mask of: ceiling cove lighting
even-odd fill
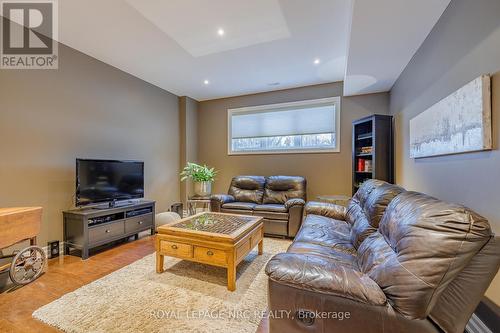
[[[210,81],[206,79],[203,81],[204,85],[208,85],[210,82]]]
[[[224,29],[220,28],[217,30],[217,34],[220,36],[224,36],[225,34],[225,33]]]
[[[321,59],[318,58],[314,59],[313,63],[316,65],[319,65],[321,61],[319,60]]]

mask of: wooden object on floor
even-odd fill
[[[0,208],[0,249],[5,248],[25,240],[31,239],[32,245],[34,245],[35,240],[40,231],[42,212],[42,207],[16,207],[14,208]]]
[[[353,122],[352,137],[352,194],[356,193],[361,183],[369,179],[377,179],[386,181],[392,184],[393,180],[393,123],[392,116],[375,114],[355,121]]]
[[[263,226],[262,217],[247,216],[222,213],[201,213],[181,220],[174,224],[159,227],[156,243],[156,269],[157,273],[163,272],[163,259],[165,255],[196,262],[227,268],[228,280],[228,290],[232,291],[236,290],[236,267],[254,247],[258,245],[258,253],[263,254]]]
[[[21,242],[29,240],[31,245],[36,245],[36,238],[40,231],[42,212],[42,207],[14,207],[10,208],[0,208],[0,259],[4,259],[14,257],[14,254],[6,255],[2,253],[2,249],[9,247]],[[3,272],[7,270],[11,267],[11,263],[0,264],[0,272]]]

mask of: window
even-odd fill
[[[339,131],[340,107],[340,97],[330,98],[243,108],[228,110],[228,154],[240,154],[316,152],[340,152]]]

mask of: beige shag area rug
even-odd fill
[[[155,255],[151,254],[119,270],[63,296],[57,300],[40,308],[33,313],[33,317],[66,332],[232,332],[255,332],[267,306],[267,277],[264,271],[266,263],[274,254],[286,251],[291,241],[265,238],[263,255],[259,256],[255,248],[237,267],[237,288],[235,292],[228,291],[226,285],[226,269],[165,257],[165,272],[159,275],[155,271]]]

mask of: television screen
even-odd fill
[[[77,159],[76,164],[76,205],[79,206],[102,202],[106,202],[116,200],[123,200],[144,197],[144,163],[140,161],[91,160],[89,159]]]

